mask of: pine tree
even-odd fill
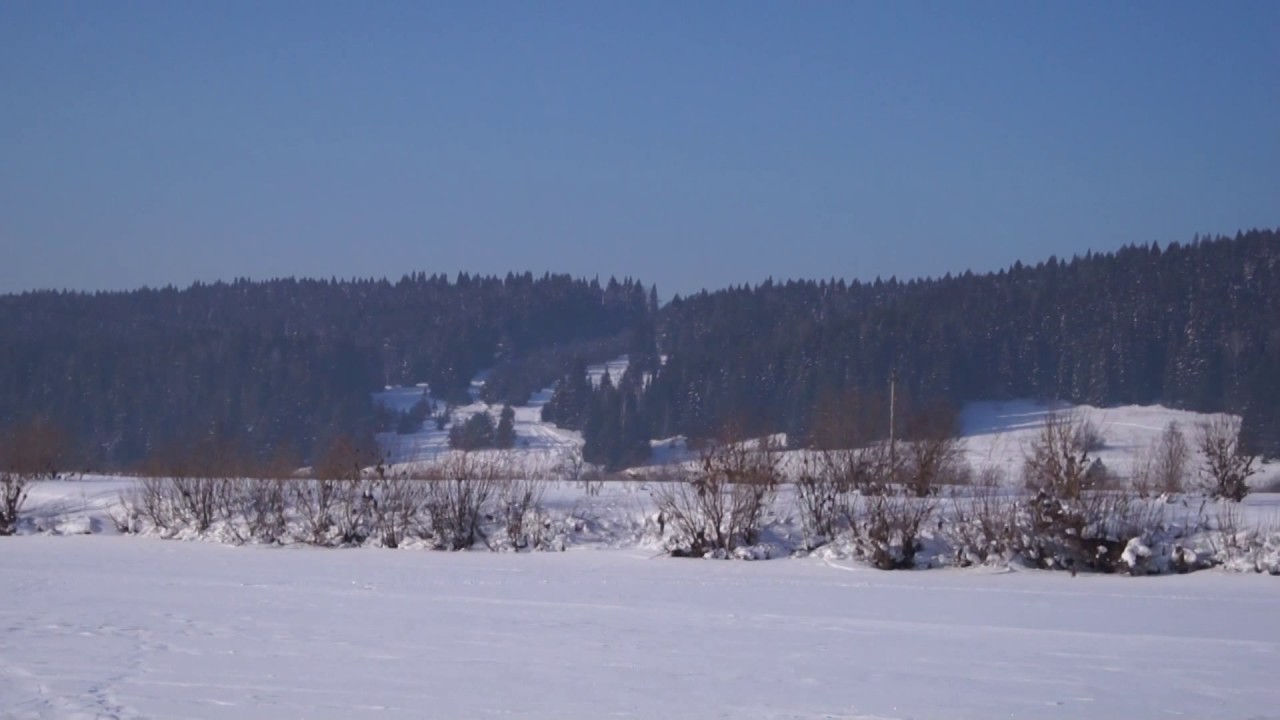
[[[494,447],[500,449],[509,449],[515,446],[516,441],[515,424],[515,414],[513,409],[510,405],[506,405],[502,409],[499,422],[495,431],[493,443]]]

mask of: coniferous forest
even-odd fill
[[[553,275],[489,277],[414,274],[399,280],[250,280],[112,293],[37,292],[0,297],[0,426],[45,417],[72,438],[86,467],[125,467],[166,446],[214,435],[233,439],[262,456],[287,448],[305,458],[336,434],[359,437],[396,426],[374,404],[369,394],[385,385],[426,382],[443,401],[460,399],[477,371],[492,370],[483,397],[492,403],[522,404],[536,389],[556,384],[543,419],[584,432],[587,460],[618,468],[644,459],[648,439],[683,434],[695,439],[722,435],[728,426],[743,434],[786,432],[792,445],[817,444],[823,413],[857,414],[859,404],[880,404],[892,372],[904,397],[958,404],[971,400],[1031,397],[1104,405],[1157,403],[1198,411],[1226,410],[1243,415],[1245,440],[1262,453],[1280,456],[1280,235],[1263,230],[1181,244],[1128,246],[1117,252],[1015,265],[999,272],[905,281],[772,281],[676,298],[660,308],[655,289],[633,280],[598,282]],[[632,357],[629,372],[594,387],[585,380],[585,365],[625,353]]]
[[[1101,406],[1156,403],[1197,411],[1230,411],[1244,416],[1243,439],[1257,451],[1280,456],[1280,235],[1264,230],[1182,244],[1130,246],[1112,253],[1015,265],[998,273],[950,275],[932,280],[850,282],[844,280],[769,282],[674,299],[660,314],[656,343],[666,362],[641,392],[635,380],[599,390],[595,399],[579,405],[601,416],[600,407],[615,408],[608,421],[622,433],[629,417],[642,416],[651,437],[721,435],[727,428],[751,436],[785,431],[792,445],[812,445],[824,413],[860,414],[859,405],[883,406],[891,373],[896,373],[899,392],[923,402],[1021,398],[1056,399]],[[591,417],[587,410],[556,408],[576,428]],[[564,380],[560,383],[576,398],[583,388]]]
[[[394,424],[394,418],[380,417],[370,394],[386,385],[427,382],[441,400],[461,400],[478,371],[498,366],[508,395],[494,401],[524,402],[529,387],[549,385],[560,369],[539,377],[537,364],[514,370],[516,358],[542,358],[549,347],[579,350],[595,361],[626,346],[618,337],[648,317],[651,291],[632,281],[600,283],[551,274],[538,278],[527,274],[499,277],[410,275],[395,283],[384,280],[299,280],[245,281],[107,293],[40,292],[0,297],[0,427],[40,418],[58,426],[77,447],[76,461],[90,467],[126,467],[158,451],[201,442],[210,437],[233,442],[262,457],[282,451],[309,460],[321,445],[340,435],[361,439]]]

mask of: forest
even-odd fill
[[[517,358],[544,359],[551,348],[572,349],[596,361],[626,348],[617,338],[649,316],[653,291],[632,280],[600,282],[557,275],[508,274],[506,278],[415,274],[398,280],[250,280],[123,292],[40,292],[0,297],[0,428],[38,420],[58,427],[75,448],[73,464],[96,468],[126,468],[156,453],[205,444],[211,439],[236,444],[263,458],[284,452],[305,462],[334,437],[366,438],[395,422],[375,407],[370,393],[388,385],[425,381],[444,402],[466,398],[468,386],[478,371],[493,368],[506,392],[494,401],[524,402],[531,387],[549,385],[560,369],[539,377],[539,362],[514,365]]]
[[[1280,456],[1280,238],[1273,230],[1254,230],[1231,237],[1195,238],[1188,243],[1132,245],[1114,252],[1016,265],[995,273],[948,275],[938,279],[849,282],[844,280],[768,282],[675,298],[660,312],[655,341],[666,363],[637,369],[655,373],[648,382],[624,378],[583,400],[583,386],[569,377],[559,382],[565,397],[553,402],[548,419],[573,427],[614,428],[605,445],[635,447],[635,436],[716,438],[729,428],[748,437],[784,431],[791,446],[812,446],[832,442],[819,432],[842,424],[843,442],[888,430],[883,424],[864,422],[884,413],[890,377],[896,375],[898,394],[919,404],[1017,398],[1050,399],[1101,406],[1151,404],[1204,412],[1228,411],[1244,417],[1244,441],[1255,451]]]
[[[1273,229],[1160,245],[1153,243],[999,270],[911,280],[787,280],[701,292],[659,305],[657,289],[632,279],[601,281],[525,273],[496,277],[409,274],[398,281],[277,279],[97,293],[39,292],[0,297],[0,428],[40,418],[72,440],[77,464],[95,468],[126,468],[158,452],[215,437],[232,440],[261,457],[288,451],[304,462],[337,435],[361,438],[405,424],[374,405],[370,393],[390,384],[429,383],[433,395],[446,403],[463,401],[472,377],[489,370],[482,398],[494,404],[523,404],[538,388],[557,387],[543,419],[584,433],[587,461],[617,468],[645,459],[650,439],[684,435],[694,440],[784,432],[793,447],[846,443],[884,431],[882,424],[848,420],[878,413],[893,376],[900,396],[915,405],[1018,398],[1054,399],[1100,406],[1155,403],[1196,411],[1229,411],[1243,416],[1243,440],[1255,451],[1280,456],[1280,239]],[[586,365],[626,353],[632,359],[627,374],[593,386],[585,379]],[[844,426],[841,438],[823,435]]]

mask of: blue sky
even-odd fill
[[[239,277],[400,275],[408,271],[505,273],[508,269],[640,277],[665,295],[773,278],[925,276],[1116,248],[1123,244],[1280,225],[1280,2],[638,2],[325,3],[327,2],[0,2],[0,138],[0,293],[37,288],[123,288]]]

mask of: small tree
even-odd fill
[[[501,412],[499,421],[493,437],[493,447],[500,449],[509,449],[514,447],[516,442],[515,423],[515,414],[513,408],[509,405],[505,405]]]
[[[449,434],[449,445],[454,449],[468,451],[492,447],[494,442],[494,424],[492,418],[487,411],[483,410],[474,414],[460,425],[456,423],[451,427]]]
[[[959,484],[967,480],[966,469],[963,463],[958,416],[954,408],[943,400],[919,404],[909,417],[906,427],[906,442],[899,443],[892,458],[897,467],[891,468],[894,481],[900,483],[909,494],[920,497],[936,494],[940,486]]]
[[[1090,469],[1093,465],[1088,444],[1079,441],[1085,434],[1083,420],[1072,414],[1050,413],[1024,459],[1023,473],[1025,482],[1028,488],[1041,491],[1054,498],[1077,499],[1087,490],[1091,489],[1097,475],[1090,477]]]
[[[1191,451],[1182,432],[1177,423],[1171,421],[1165,428],[1159,440],[1152,446],[1138,455],[1133,466],[1132,486],[1142,496],[1159,493],[1176,494],[1183,492]]]
[[[1236,502],[1242,501],[1249,492],[1247,479],[1257,471],[1254,467],[1257,457],[1243,452],[1240,445],[1241,420],[1233,416],[1219,416],[1200,425],[1198,437],[1199,448],[1204,457],[1204,465],[1201,470],[1201,477],[1211,496]]]

